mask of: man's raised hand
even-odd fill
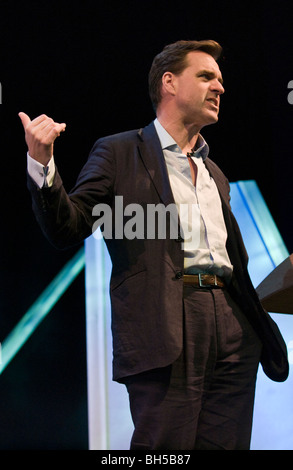
[[[44,114],[31,121],[28,115],[20,111],[19,116],[25,131],[25,138],[28,148],[29,155],[46,167],[53,154],[53,145],[55,140],[60,134],[60,133],[65,131],[66,125],[65,123],[57,123]]]

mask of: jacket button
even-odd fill
[[[183,277],[183,275],[182,271],[177,271],[175,275],[176,279],[179,279]]]

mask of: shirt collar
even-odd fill
[[[162,148],[162,150],[167,149],[174,151],[177,149],[182,152],[180,148],[176,142],[170,134],[166,130],[157,119],[154,120],[154,124],[160,141]],[[209,147],[207,143],[201,134],[199,134],[198,138],[196,143],[194,157],[202,157],[203,160],[205,160],[209,153]]]

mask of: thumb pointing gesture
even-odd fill
[[[26,129],[26,128],[31,122],[31,121],[28,115],[23,112],[21,112],[18,114],[22,122],[24,129]]]
[[[36,118],[32,122],[28,115],[20,111],[19,116],[25,131],[25,139],[28,146],[29,155],[46,167],[53,154],[53,146],[55,139],[59,136],[61,132],[65,131],[66,125],[65,123],[60,124],[55,122],[50,118],[44,114]]]

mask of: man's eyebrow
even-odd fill
[[[222,86],[224,81],[222,77],[218,77],[215,72],[214,72],[210,70],[202,69],[204,70],[200,70],[197,74],[197,76],[200,76],[204,74],[209,76],[210,79],[217,78],[219,82],[220,82]]]

